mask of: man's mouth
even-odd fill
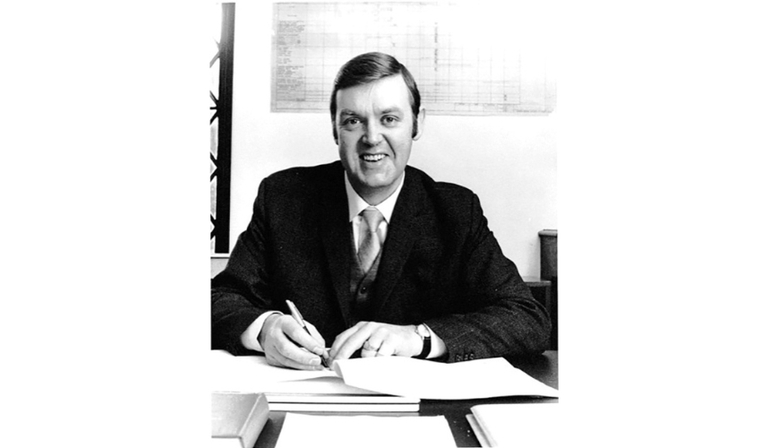
[[[361,154],[361,159],[366,162],[376,162],[380,161],[386,157],[386,155],[384,154],[363,154],[362,156]]]

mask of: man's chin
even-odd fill
[[[392,182],[381,181],[377,182],[366,181],[358,185],[355,189],[361,197],[373,205],[375,205],[388,197],[394,190]]]
[[[385,188],[393,182],[392,176],[391,178],[385,170],[374,170],[369,169],[365,170],[361,170],[360,175],[356,177],[356,181],[362,188],[369,189],[376,189]]]

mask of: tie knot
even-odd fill
[[[362,216],[371,232],[374,233],[378,230],[379,225],[384,218],[380,211],[374,207],[368,207],[361,212]]]

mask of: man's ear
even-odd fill
[[[422,106],[419,111],[418,117],[415,119],[414,126],[412,138],[414,140],[418,140],[423,133],[424,129],[424,124],[426,113],[426,109]]]

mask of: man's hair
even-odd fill
[[[392,56],[381,52],[371,52],[356,56],[341,67],[335,79],[330,101],[330,110],[332,119],[334,140],[338,141],[338,135],[336,127],[336,114],[337,108],[336,95],[339,90],[373,82],[389,76],[401,74],[408,89],[413,118],[413,124],[412,137],[418,133],[418,115],[420,108],[420,94],[416,82],[408,69]]]

